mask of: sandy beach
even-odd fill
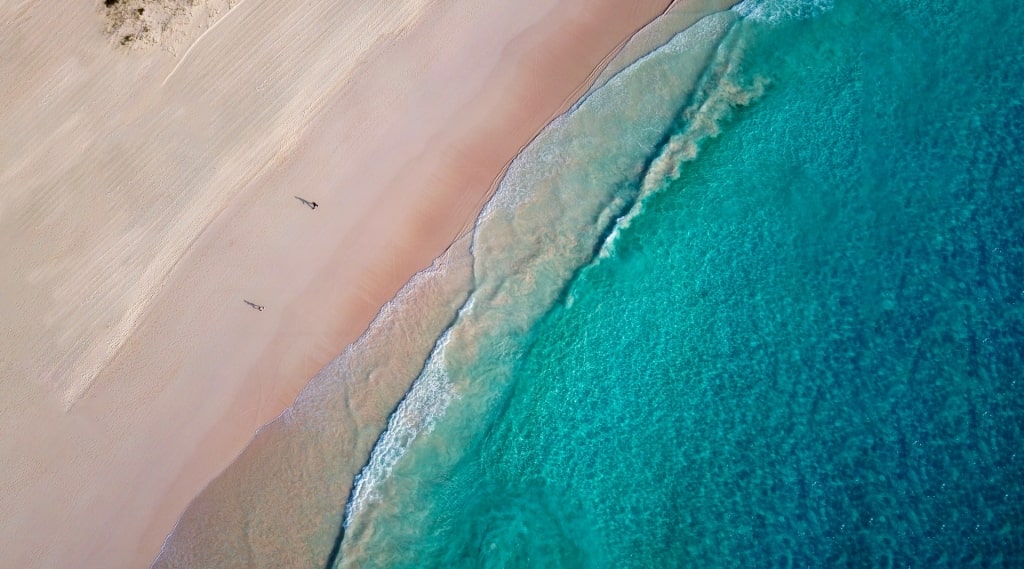
[[[257,429],[284,411],[313,375],[360,335],[384,303],[468,229],[509,161],[547,122],[582,95],[627,38],[667,9],[668,1],[598,2],[539,0],[526,3],[406,1],[387,5],[325,0],[304,3],[252,0],[200,2],[189,11],[167,1],[125,1],[115,25],[103,3],[67,3],[58,10],[36,3],[8,3],[0,14],[0,188],[0,309],[5,325],[0,336],[0,459],[5,467],[0,480],[0,565],[15,567],[147,567],[188,503],[239,455]]]

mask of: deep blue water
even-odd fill
[[[488,403],[460,413],[480,393],[464,394],[393,470],[389,503],[355,539],[363,566],[408,567],[1024,567],[1024,41],[1024,9],[1009,0],[954,1],[838,0],[828,5],[771,2],[731,26],[730,81],[742,88],[765,85],[752,99],[715,119],[722,132],[699,139],[700,153],[662,181],[659,191],[641,197],[642,210],[614,233],[611,251],[580,269],[551,309],[522,336],[509,379],[484,385]],[[487,370],[488,350],[510,350],[506,344],[484,345],[469,366]],[[680,136],[698,119],[686,112],[673,128]]]

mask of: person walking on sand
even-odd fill
[[[245,303],[255,309],[262,312],[263,311],[265,307],[257,304],[248,300],[244,300]]]
[[[318,206],[317,202],[314,201],[310,203],[310,207],[315,210]]]

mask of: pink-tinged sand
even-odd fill
[[[318,373],[293,407],[261,430],[239,458],[192,502],[163,548],[156,568],[186,567],[321,566],[338,537],[343,511],[354,477],[365,462],[390,413],[418,373],[436,339],[467,297],[473,278],[468,236],[461,238],[429,270],[419,274],[349,350]],[[677,4],[614,51],[615,56],[595,67],[605,77],[667,41],[671,36],[709,13],[729,8],[735,1],[719,0]]]
[[[168,36],[167,50],[125,50],[103,34],[99,6],[18,2],[0,8],[0,188],[0,303],[4,324],[0,338],[0,567],[137,567],[149,565],[186,505],[240,454],[257,428],[282,412],[315,373],[360,335],[383,304],[469,228],[506,165],[540,128],[579,97],[623,41],[666,8],[665,0],[408,1],[373,10],[374,2],[245,0],[221,4],[232,9]],[[352,468],[357,468],[402,389],[400,383],[353,395],[352,423],[338,427],[340,439],[352,434]],[[446,307],[457,287],[416,295]],[[437,331],[434,312],[426,327],[408,332],[424,341]],[[281,559],[314,561],[321,552],[311,550]],[[210,492],[190,512],[219,502]],[[320,208],[311,211],[292,196],[318,201]],[[429,344],[408,351],[410,367]],[[260,313],[242,303],[245,299],[267,306]]]

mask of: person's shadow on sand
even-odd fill
[[[314,201],[310,201],[298,196],[292,196],[294,197],[308,207],[315,210],[319,205]]]
[[[255,309],[259,311],[264,311],[265,307],[257,304],[248,300],[244,300],[245,304],[246,304]]]

